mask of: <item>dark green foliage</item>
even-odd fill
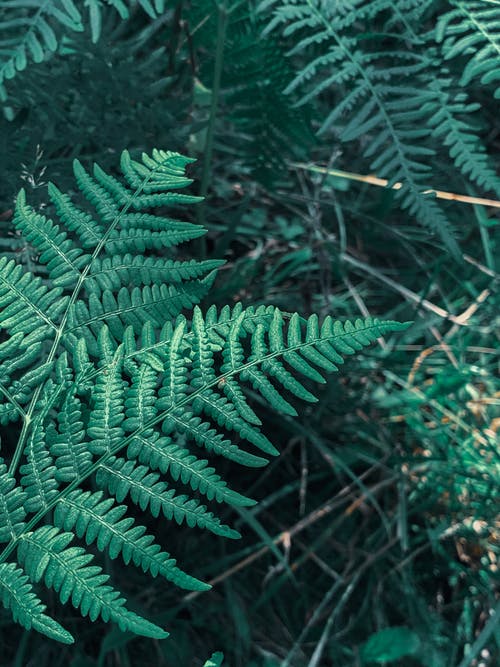
[[[437,40],[442,43],[442,50],[445,60],[456,58],[463,58],[467,63],[459,82],[461,86],[466,86],[476,79],[487,85],[491,84],[495,86],[500,79],[500,73],[498,67],[500,20],[496,3],[480,2],[451,2],[452,9],[440,17],[437,27],[436,36]],[[500,99],[500,86],[493,90],[495,99]]]
[[[318,400],[287,369],[323,380],[313,366],[332,372],[348,356],[404,325],[370,318],[342,323],[310,316],[304,329],[298,314],[286,319],[276,307],[209,309],[206,316],[195,306],[190,325],[181,312],[203,297],[212,282],[202,275],[219,265],[213,262],[164,263],[160,272],[151,273],[151,253],[198,237],[201,231],[196,225],[143,211],[195,203],[199,198],[177,191],[192,183],[184,174],[190,160],[174,153],[155,150],[137,162],[125,150],[120,161],[124,181],[108,175],[96,164],[91,175],[76,160],[74,170],[79,189],[96,213],[87,213],[51,184],[48,191],[62,222],[61,226],[27,206],[24,190],[18,195],[13,223],[38,252],[52,289],[11,261],[0,265],[3,309],[1,327],[15,344],[4,346],[2,366],[24,365],[24,352],[33,346],[33,334],[47,346],[29,357],[30,369],[23,375],[22,390],[2,371],[2,413],[5,422],[21,420],[23,427],[8,473],[5,468],[2,481],[4,560],[16,550],[18,561],[30,579],[54,588],[63,603],[70,601],[85,616],[116,622],[121,629],[160,639],[166,633],[125,608],[125,600],[107,583],[108,577],[84,548],[70,545],[76,535],[115,558],[121,553],[124,560],[187,588],[203,590],[205,585],[180,571],[140,525],[134,527],[123,501],[130,501],[144,512],[232,539],[240,534],[225,524],[196,497],[175,491],[177,481],[210,500],[244,507],[255,503],[229,488],[206,460],[175,444],[179,431],[195,444],[244,464],[266,464],[266,459],[256,457],[221,437],[228,430],[270,456],[279,453],[257,427],[259,423],[242,390],[247,382],[274,408],[286,414],[298,414],[281,392],[309,401]],[[43,630],[40,604],[19,603],[4,599],[22,625]],[[98,490],[93,493],[78,489],[91,477]],[[20,460],[20,487],[16,487],[13,478]],[[1,584],[8,591],[12,569]],[[106,279],[107,257],[114,277]],[[38,526],[53,514],[52,525]],[[129,281],[130,271],[135,271],[138,279]],[[161,478],[167,471],[174,484]]]
[[[416,220],[439,235],[450,252],[458,259],[459,251],[452,228],[444,213],[432,196],[432,159],[436,154],[436,144],[429,142],[430,137],[443,138],[457,167],[469,178],[488,190],[500,193],[499,183],[480,143],[460,117],[480,107],[468,103],[465,94],[448,96],[441,88],[450,86],[450,82],[436,82],[435,41],[442,39],[444,25],[463,12],[464,22],[449,32],[455,34],[475,21],[465,19],[470,14],[478,20],[470,3],[457,3],[461,8],[441,18],[439,30],[417,34],[408,26],[406,14],[409,7],[397,7],[388,31],[387,20],[379,23],[379,32],[373,30],[373,22],[387,13],[388,5],[384,2],[353,3],[360,11],[314,0],[307,2],[289,2],[285,0],[268,0],[261,4],[261,11],[273,10],[274,15],[267,28],[269,32],[284,23],[284,35],[296,42],[290,53],[303,55],[307,61],[284,92],[310,88],[302,97],[301,104],[317,98],[331,89],[338,91],[333,107],[322,121],[318,134],[324,135],[333,129],[343,143],[363,139],[363,152],[370,170],[394,183],[402,183],[396,197]],[[493,34],[498,27],[498,11],[494,8],[483,12],[484,17],[491,20],[492,34],[485,30],[484,39],[489,41],[482,55],[477,54],[460,80],[451,80],[451,87],[461,86],[483,67],[485,82],[495,78]],[[451,49],[452,37],[444,44],[444,60],[458,54],[484,35],[482,29],[468,39],[461,39]],[[426,3],[415,3],[411,17],[413,23],[426,9]],[[382,40],[386,41],[383,50],[379,46]],[[437,125],[432,135],[429,128]]]
[[[227,65],[223,82],[226,105],[230,111],[237,135],[242,137],[238,143],[256,179],[269,186],[274,183],[286,167],[286,158],[304,158],[314,142],[313,134],[310,128],[310,110],[304,107],[296,108],[284,91],[293,77],[293,72],[279,43],[271,35],[262,40],[257,50],[254,45],[260,38],[265,26],[260,22],[245,21],[238,34],[238,24],[229,27],[231,37],[227,47]]]
[[[4,34],[0,42],[2,47],[0,65],[0,99],[5,101],[7,97],[5,82],[15,77],[17,72],[25,70],[31,62],[40,63],[62,49],[61,43],[67,35],[90,28],[92,42],[97,42],[101,35],[103,16],[103,4],[98,0],[88,0],[85,4],[88,10],[83,17],[77,3],[72,0],[52,0],[29,2],[21,0],[3,1],[0,7],[5,14],[5,20],[0,21],[0,35]],[[139,4],[150,17],[155,18],[164,11],[164,0],[139,0]],[[122,20],[130,16],[129,6],[136,3],[119,0],[106,0],[106,4],[117,12]]]
[[[0,545],[2,664],[37,667],[492,667],[498,663],[498,1],[173,0],[171,2],[0,2]],[[179,166],[159,207],[143,186],[148,167],[137,157],[163,145],[197,160]],[[414,320],[406,331],[387,333],[367,348],[375,322]],[[117,158],[126,146],[136,165],[125,179]],[[347,372],[325,375],[360,344]],[[177,195],[206,195],[203,206]]]

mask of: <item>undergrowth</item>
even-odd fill
[[[93,559],[129,601],[123,617],[153,634],[159,633],[135,614],[170,632],[168,639],[144,639],[98,618],[93,624],[36,582],[30,603],[39,621],[55,617],[77,640],[65,647],[12,623],[9,610],[2,617],[1,665],[166,666],[221,664],[233,667],[346,667],[375,664],[434,667],[493,667],[499,659],[498,570],[499,401],[498,328],[498,114],[500,9],[497,2],[426,1],[214,0],[75,2],[64,0],[25,2],[0,2],[1,275],[21,281],[22,290],[1,303],[1,453],[16,481],[2,468],[4,494],[15,504],[6,563],[17,559],[34,581],[51,571],[42,549]],[[380,337],[325,384],[314,385],[319,369],[308,362],[309,376],[275,394],[280,371],[269,365],[235,383],[234,349],[252,364],[264,348],[288,344],[317,321],[325,322],[413,321],[409,329]],[[180,191],[171,182],[151,210],[128,208],[128,203],[152,195],[119,174],[119,161],[145,176],[140,156],[158,147],[189,156],[184,160],[169,154]],[[111,516],[132,539],[144,540],[152,560],[111,542],[84,518],[82,508]],[[172,483],[189,510],[202,519],[160,520],[141,484],[166,496]],[[164,386],[165,368],[176,366],[186,403],[181,430],[165,417],[172,395]],[[274,453],[264,433],[281,452],[265,468],[247,469],[234,462],[260,464],[267,453],[242,448],[244,438]],[[206,591],[184,591],[142,571],[175,576]],[[204,379],[218,396],[208,415],[199,390]],[[199,520],[218,533],[243,536],[237,542],[190,527]],[[237,411],[237,422],[219,422],[221,401]],[[25,575],[3,566],[29,596]],[[304,397],[316,394],[316,404],[290,399],[292,386]],[[215,446],[200,458],[196,435]],[[200,433],[198,420],[207,418],[218,431]],[[141,412],[133,403],[141,395],[149,396]],[[164,353],[174,340],[175,365]],[[261,318],[257,326],[245,324],[247,316]],[[34,309],[20,303],[25,290]],[[186,575],[165,554],[173,553]]]

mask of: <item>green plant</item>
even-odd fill
[[[354,365],[313,391],[320,401],[302,406],[299,419],[272,410],[260,393],[243,380],[239,388],[281,452],[264,471],[236,465],[226,457],[203,453],[186,434],[155,433],[216,466],[219,476],[260,503],[248,507],[204,502],[225,523],[241,532],[242,540],[215,540],[211,532],[161,520],[125,498],[122,518],[179,559],[186,571],[213,585],[213,590],[184,592],[79,538],[75,539],[126,596],[128,608],[173,632],[174,641],[153,642],[99,619],[92,624],[71,608],[58,609],[57,595],[32,582],[33,591],[79,641],[66,647],[12,623],[10,611],[0,609],[2,662],[16,667],[107,667],[201,667],[209,654],[221,649],[231,667],[349,667],[393,659],[406,666],[467,667],[476,661],[490,667],[498,663],[498,540],[496,491],[498,476],[498,197],[498,32],[498,1],[320,0],[172,0],[155,16],[136,0],[122,2],[131,20],[121,18],[117,2],[75,2],[83,31],[64,26],[49,11],[64,1],[6,0],[0,4],[0,67],[23,42],[38,8],[55,35],[58,49],[51,51],[35,22],[33,31],[44,51],[40,64],[27,47],[26,67],[2,82],[7,96],[0,115],[0,254],[42,281],[39,286],[54,287],[37,250],[12,224],[15,195],[23,186],[32,208],[53,220],[54,205],[45,198],[46,181],[51,180],[77,204],[84,199],[74,186],[71,167],[74,157],[114,174],[123,145],[135,156],[160,145],[200,159],[188,167],[195,194],[206,194],[205,205],[182,206],[186,220],[204,222],[209,231],[200,240],[142,252],[147,261],[179,262],[226,259],[193,277],[165,272],[159,279],[194,299],[183,311],[190,340],[197,298],[205,325],[210,307],[275,305],[288,323],[288,312],[315,313],[351,320],[371,314],[383,319],[416,322],[403,336],[388,335],[358,355]],[[45,423],[50,456],[60,457],[68,421],[88,427],[100,368],[78,395],[81,415],[59,424],[64,391],[50,408]],[[99,284],[101,306],[107,289],[117,302],[121,286],[144,288],[135,265]],[[10,464],[24,422],[18,418],[0,426],[3,459]],[[53,342],[50,337],[27,367],[14,370],[7,384],[22,395],[21,377],[44,362]],[[86,337],[90,362],[99,366],[99,322],[72,333]],[[171,467],[164,477],[178,493],[202,500],[200,492],[171,477]],[[77,299],[91,316],[89,298],[93,280],[87,278]],[[81,492],[105,494],[92,473],[81,485]],[[126,357],[121,375],[129,395],[133,372]],[[76,233],[66,228],[69,238],[88,255]],[[252,332],[239,339],[248,354]],[[214,349],[217,373],[225,359]],[[73,342],[65,344],[73,371]],[[242,447],[240,435],[233,432],[231,441]],[[178,217],[162,206],[158,215]],[[36,529],[54,518],[51,510]],[[55,368],[48,379],[58,384]],[[122,338],[113,334],[113,350]],[[97,259],[110,259],[104,248]],[[60,295],[71,297],[71,284]]]
[[[490,593],[497,569],[499,547],[496,523],[498,519],[497,492],[500,482],[500,464],[497,429],[499,384],[494,364],[452,359],[454,363],[450,369],[434,348],[429,348],[416,361],[410,375],[410,382],[403,382],[391,374],[388,379],[403,387],[398,391],[388,383],[387,390],[378,389],[379,404],[391,408],[393,415],[403,417],[406,427],[407,450],[412,452],[407,471],[410,487],[410,502],[419,507],[426,520],[433,549],[445,555],[456,553],[456,560],[450,564],[450,581],[455,584],[460,578],[486,595]]]
[[[455,1],[450,4],[454,8],[440,16],[436,31],[436,39],[442,43],[442,51],[446,60],[461,57],[468,60],[460,79],[460,85],[467,86],[473,79],[478,78],[482,84],[488,85],[500,81],[500,74],[497,67],[497,61],[500,51],[498,43],[498,35],[500,28],[500,18],[496,2],[465,2]],[[496,99],[500,98],[500,87],[494,90],[494,95]]]
[[[483,82],[490,83],[498,78],[495,57],[499,52],[495,39],[499,23],[498,7],[484,7],[485,3],[454,3],[458,8],[440,16],[436,28],[422,32],[420,26],[434,3],[426,2],[386,3],[378,0],[341,3],[326,3],[321,0],[264,0],[260,6],[261,12],[273,12],[266,31],[270,32],[283,25],[283,36],[294,41],[289,55],[303,56],[295,76],[284,92],[303,91],[300,104],[325,98],[318,134],[323,137],[334,134],[342,143],[361,142],[363,157],[369,160],[369,168],[398,188],[395,195],[401,206],[423,226],[437,235],[456,259],[461,259],[455,231],[448,217],[434,197],[433,169],[432,164],[443,140],[455,165],[464,176],[485,189],[500,194],[500,185],[492,163],[468,115],[480,109],[480,104],[470,102],[461,85],[480,75]],[[471,45],[483,46],[472,58],[462,75],[447,68],[447,60],[469,53]],[[441,55],[436,46],[443,40]],[[457,17],[463,20],[457,24],[452,23]]]
[[[104,4],[99,0],[88,0],[85,4],[89,11],[84,16],[73,0],[41,0],[33,2],[25,2],[21,0],[7,1],[0,3],[1,10],[8,10],[8,17],[0,22],[0,34],[6,34],[0,41],[1,48],[0,71],[0,100],[5,101],[7,97],[5,82],[14,78],[18,73],[26,69],[32,60],[37,65],[59,51],[69,51],[68,47],[64,48],[63,44],[72,34],[82,32],[90,26],[92,42],[97,42],[101,36]],[[139,0],[138,4],[152,19],[163,13],[165,6],[164,0]],[[129,5],[135,6],[135,2],[119,0],[106,0],[107,5],[118,13],[122,20],[130,17]],[[110,14],[106,11],[104,19],[109,18]]]
[[[87,548],[73,545],[77,538],[107,554],[189,589],[204,590],[206,585],[181,571],[141,525],[135,523],[124,500],[144,511],[231,538],[239,535],[202,504],[199,497],[244,507],[255,502],[230,489],[205,459],[193,452],[192,445],[245,466],[258,467],[268,462],[226,438],[227,431],[269,456],[279,453],[259,429],[261,422],[244,393],[249,386],[284,416],[297,414],[284,392],[309,402],[317,399],[295,376],[300,374],[315,382],[325,382],[318,368],[333,372],[344,358],[389,332],[401,330],[405,325],[368,318],[342,324],[327,317],[320,326],[314,314],[305,321],[270,306],[201,309],[195,305],[189,322],[181,311],[188,310],[208,292],[219,261],[181,261],[157,256],[157,252],[201,236],[203,228],[162,215],[162,209],[196,203],[199,198],[176,191],[191,184],[184,171],[190,160],[174,153],[155,150],[137,162],[125,150],[120,161],[124,182],[95,165],[91,175],[76,161],[73,169],[78,187],[92,212],[83,209],[49,183],[49,197],[60,220],[59,225],[27,204],[24,190],[18,196],[13,224],[38,253],[47,274],[41,279],[5,257],[0,260],[1,349],[0,423],[21,423],[19,438],[9,462],[4,456],[0,480],[1,504],[0,540],[5,544],[0,563],[1,598],[18,622],[66,643],[73,640],[68,632],[46,614],[30,583],[42,581],[87,616],[116,622],[121,629],[156,638],[166,637],[165,631],[129,610]]]
[[[213,654],[209,660],[205,663],[204,667],[219,667],[223,664],[223,660],[224,656],[219,652]]]

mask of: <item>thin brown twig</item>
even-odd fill
[[[435,326],[431,326],[430,329],[431,332],[438,341],[439,343],[439,348],[443,350],[448,358],[456,369],[458,369],[459,365],[457,360],[454,354],[449,346],[443,338],[440,332]]]
[[[477,268],[482,272],[494,278],[498,278],[499,274],[492,270],[487,267],[474,258],[467,254],[463,254],[463,259],[468,263],[469,263]]]
[[[289,165],[294,168],[297,168],[355,181],[361,182],[380,187],[389,187],[394,190],[400,190],[403,186],[402,182],[397,182],[390,186],[388,180],[371,175],[366,175],[309,164],[293,162]],[[436,198],[474,205],[479,205],[500,208],[500,201],[490,199],[464,195],[440,190],[429,189],[420,193],[424,195],[433,194]]]
[[[401,344],[397,345],[392,348],[396,351],[413,352],[420,352],[426,349],[423,345],[413,344]],[[464,348],[464,350],[471,353],[476,353],[493,354],[498,355],[498,349],[480,346],[468,346]],[[438,349],[440,346],[433,346],[433,348]]]

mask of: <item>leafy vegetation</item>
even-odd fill
[[[127,665],[281,667],[384,664],[447,667],[493,667],[499,659],[498,554],[499,421],[498,338],[498,124],[500,7],[496,1],[423,1],[223,0],[95,2],[5,0],[0,3],[0,150],[3,156],[0,195],[0,498],[2,664],[95,666]],[[322,377],[356,351],[356,356],[341,373]]]

